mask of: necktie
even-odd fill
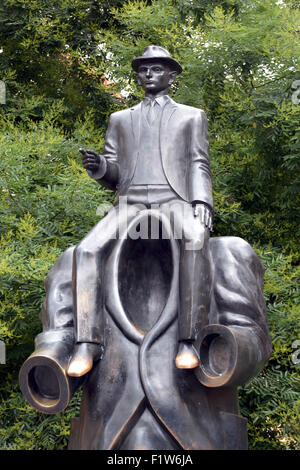
[[[150,125],[154,122],[156,115],[156,110],[157,104],[155,100],[149,102],[149,108],[147,114],[147,118],[148,122]]]

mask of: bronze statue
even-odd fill
[[[238,415],[237,386],[246,382],[261,369],[269,356],[271,349],[262,290],[263,266],[251,247],[242,239],[231,237],[209,238],[213,220],[213,204],[208,151],[207,120],[204,111],[174,102],[168,95],[169,88],[182,68],[163,47],[148,45],[142,56],[132,61],[139,85],[145,90],[145,100],[133,107],[110,115],[103,155],[81,149],[83,164],[91,177],[118,192],[116,204],[77,246],[67,250],[49,273],[46,282],[46,297],[42,313],[44,331],[36,338],[36,350],[24,364],[20,373],[20,386],[27,400],[40,411],[54,413],[66,407],[73,392],[83,383],[84,389],[80,418],[73,421],[69,449],[240,449],[247,448],[246,420]],[[142,226],[146,227],[142,237]]]
[[[132,62],[138,81],[145,91],[145,99],[135,107],[115,113],[110,118],[103,155],[91,151],[83,152],[83,164],[91,176],[101,184],[105,183],[114,189],[118,188],[118,194],[127,197],[127,204],[134,205],[141,203],[146,207],[156,204],[164,212],[167,204],[168,213],[175,218],[176,227],[182,223],[182,240],[180,270],[179,339],[180,344],[176,362],[177,368],[193,368],[198,366],[197,354],[192,345],[200,330],[206,324],[210,299],[210,264],[207,250],[209,233],[212,224],[213,204],[211,178],[208,155],[207,120],[204,111],[175,103],[168,95],[168,91],[177,74],[181,72],[181,67],[162,47],[148,46],[142,56]],[[86,343],[101,344],[101,337],[99,317],[100,294],[95,285],[98,277],[99,267],[96,262],[99,251],[104,250],[115,231],[116,212],[112,211],[88,234],[75,250],[74,277],[75,281],[77,340],[76,352],[68,370],[69,375],[80,376],[92,368],[94,349],[88,348]],[[136,211],[127,207],[122,209],[129,221]],[[122,218],[121,209],[118,210],[118,219]]]

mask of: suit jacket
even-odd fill
[[[103,325],[105,332],[105,350],[103,358],[95,364],[93,370],[86,376],[80,417],[73,420],[69,449],[122,449],[122,440],[131,430],[141,415],[145,406],[149,403],[161,426],[167,430],[182,449],[245,449],[247,445],[247,420],[238,415],[237,385],[210,388],[201,384],[194,370],[179,371],[174,365],[177,343],[177,321],[176,308],[165,310],[153,328],[143,337],[134,325],[120,313],[120,307],[110,309],[110,304],[104,312]],[[233,331],[238,332],[242,341],[239,347],[246,350],[248,356],[239,383],[243,383],[258,373],[271,353],[271,344],[266,321],[267,317],[262,288],[264,268],[261,262],[251,247],[242,239],[235,237],[210,238],[210,247],[213,263],[213,292],[209,323],[225,325]],[[48,274],[46,282],[46,298],[42,312],[43,332],[37,338],[36,343],[51,343],[58,348],[61,342],[70,342],[71,351],[74,325],[72,286],[72,269],[74,246],[65,252]],[[70,378],[74,387],[81,384],[82,379]],[[113,264],[104,259],[103,264],[109,268]],[[47,390],[46,382],[42,389]],[[46,374],[42,380],[48,380]]]
[[[160,125],[160,146],[163,170],[172,189],[184,200],[190,202],[197,201],[206,203],[213,209],[212,187],[208,151],[207,118],[203,110],[176,103],[170,97],[163,109]],[[133,177],[139,152],[142,147],[140,140],[141,102],[134,107],[114,113],[110,116],[103,154],[107,163],[96,173],[89,172],[90,176],[111,189],[117,189],[120,195],[125,195]]]

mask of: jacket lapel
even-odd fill
[[[165,106],[163,110],[160,129],[160,140],[161,154],[162,160],[164,163],[165,154],[166,154],[165,150],[166,144],[170,141],[170,137],[168,134],[168,124],[171,117],[176,110],[177,108],[177,103],[170,98],[168,103]]]
[[[135,142],[135,149],[138,148],[140,136],[141,115],[141,103],[140,103],[130,109],[131,113],[131,121],[133,137]]]

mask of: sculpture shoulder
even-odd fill
[[[112,113],[109,117],[109,123],[112,124],[117,123],[122,120],[128,118],[130,112],[130,108],[127,108],[129,109],[122,110]]]
[[[194,118],[200,117],[206,117],[206,114],[204,110],[200,108],[193,107],[191,106],[178,103],[176,103],[176,107],[177,106],[179,111],[183,114]]]

